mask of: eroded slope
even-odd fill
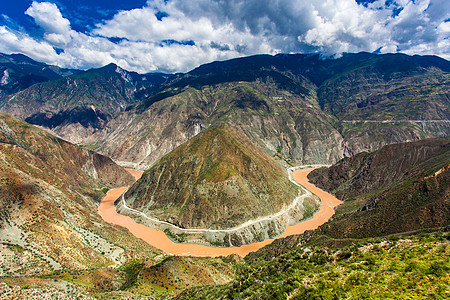
[[[97,214],[97,201],[102,198],[106,189],[130,184],[134,181],[133,177],[109,159],[100,155],[83,149],[53,136],[31,125],[7,115],[0,114],[0,250],[1,254],[0,275],[25,275],[51,272],[65,268],[69,268],[74,270],[120,264],[130,257],[150,254],[153,250],[121,228],[104,223]],[[143,250],[142,254],[136,254],[135,249]]]

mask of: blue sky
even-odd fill
[[[101,66],[113,62],[128,70],[142,72],[180,72],[187,71],[203,63],[262,53],[321,53],[328,56],[339,56],[342,52],[377,51],[381,53],[396,52],[425,55],[430,54],[450,59],[450,1],[446,0],[220,0],[111,0],[107,1],[89,0],[28,1],[24,0],[0,0],[0,53],[22,53],[36,60],[65,67],[84,69]]]
[[[104,20],[111,19],[118,11],[125,10],[129,10],[142,7],[146,4],[146,0],[110,0],[106,1],[102,0],[80,0],[64,1],[46,1],[57,5],[63,16],[70,20],[72,29],[84,32],[92,30],[96,25]],[[24,27],[29,30],[33,30],[37,27],[32,18],[24,13],[32,4],[33,0],[2,0],[0,3],[0,13],[8,17],[19,25]],[[0,25],[8,24],[4,17],[0,21]]]

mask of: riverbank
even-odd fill
[[[169,254],[184,256],[210,257],[225,256],[232,254],[236,254],[242,257],[267,245],[277,239],[296,234],[300,234],[308,230],[312,230],[325,223],[334,213],[334,208],[341,203],[338,199],[308,182],[307,175],[314,169],[304,169],[294,171],[292,175],[296,182],[304,186],[310,191],[321,199],[321,205],[319,210],[314,214],[312,218],[292,226],[287,227],[284,233],[274,239],[267,239],[261,242],[254,243],[237,247],[222,248],[191,244],[181,244],[172,242],[163,231],[147,227],[137,223],[129,217],[117,213],[113,202],[128,188],[126,187],[110,190],[101,202],[98,208],[98,212],[103,219],[107,222],[121,226],[126,228],[135,236],[142,239],[149,244]]]

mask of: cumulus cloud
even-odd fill
[[[42,2],[33,2],[31,6],[25,11],[26,14],[34,18],[35,22],[43,28],[47,33],[51,33],[62,34],[67,33],[70,29],[70,23],[68,19],[64,18],[58,8],[54,3]]]
[[[449,59],[450,14],[446,0],[388,0],[367,1],[362,5],[353,0],[278,0],[267,1],[253,0],[198,0],[194,1],[172,0],[150,0],[144,7],[126,11],[120,11],[110,19],[100,21],[92,31],[84,33],[73,30],[69,20],[63,16],[55,4],[46,2],[33,2],[26,12],[44,32],[42,37],[31,36],[22,30],[14,30],[6,26],[0,27],[0,52],[21,52],[39,60],[66,67],[79,68],[97,67],[113,62],[126,69],[141,72],[157,71],[170,72],[186,71],[207,62],[260,53],[304,53],[319,52],[329,56],[345,52],[374,51],[378,49],[381,53],[401,51],[410,54],[436,54]],[[54,49],[64,49],[58,52]]]

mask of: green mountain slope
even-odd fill
[[[265,153],[256,147],[238,130],[228,125],[208,129],[163,157],[156,165],[144,173],[143,177],[130,188],[125,195],[125,200],[128,205],[158,219],[170,222],[183,228],[198,228],[225,229],[237,226],[247,221],[276,213],[291,203],[298,194],[298,188],[288,180],[286,171]]]
[[[275,257],[257,259],[238,266],[235,280],[227,284],[187,289],[174,299],[358,299],[447,298],[450,281],[448,275],[450,264],[447,258],[449,254],[449,232],[443,234],[429,235],[421,237],[396,237],[374,240],[362,240],[350,246],[340,248],[303,244],[291,246],[288,251]]]

